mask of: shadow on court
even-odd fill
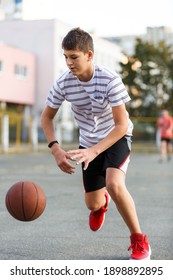
[[[68,175],[62,172],[58,169],[52,156],[46,152],[39,153],[19,154],[0,155],[0,228],[0,260],[62,260],[84,260],[88,259],[99,260],[126,260],[130,257],[127,249],[130,245],[129,240],[129,232],[116,209],[112,201],[106,216],[105,224],[99,232],[91,232],[88,226],[88,216],[89,212],[86,208],[84,202],[84,195],[82,183],[80,166],[74,175]],[[152,249],[152,259],[159,260],[164,260],[173,259],[173,162],[158,163],[158,156],[156,153],[152,154],[133,153],[127,174],[126,181],[127,186],[135,201],[142,231],[148,235]],[[8,189],[16,182],[28,180],[38,183],[45,191],[47,198],[47,205],[43,214],[37,220],[30,222],[20,222],[11,217],[7,211],[5,205],[5,196]]]

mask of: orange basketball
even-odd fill
[[[16,219],[22,221],[32,221],[38,218],[43,212],[46,206],[46,197],[44,192],[41,187],[37,184],[32,182],[26,181],[22,182],[22,181],[14,184],[8,191],[6,195],[5,204],[6,202],[6,207],[10,214]]]

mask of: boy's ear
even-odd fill
[[[88,52],[88,59],[91,60],[93,59],[93,53],[90,49]]]

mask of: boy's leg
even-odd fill
[[[96,211],[101,208],[101,207],[105,205],[106,201],[105,196],[105,188],[101,188],[101,189],[94,191],[90,192],[86,192],[85,195],[85,201],[86,205],[89,210]]]
[[[121,170],[114,168],[108,168],[106,174],[106,187],[119,212],[127,225],[131,233],[131,234],[136,233],[142,232],[141,231],[137,216],[134,202],[132,198],[125,185],[125,175]]]
[[[85,193],[85,201],[88,208],[89,209],[91,210],[89,217],[89,225],[91,230],[95,231],[99,230],[102,226],[104,222],[105,218],[105,212],[107,212],[108,208],[109,200],[110,202],[110,197],[105,188],[103,188],[96,191]]]
[[[119,212],[127,225],[131,234],[131,245],[128,250],[132,249],[131,259],[149,259],[151,254],[150,249],[147,238],[147,236],[141,233],[141,231],[138,219],[134,202],[132,198],[125,185],[125,175],[121,170],[114,168],[107,168],[106,175],[106,187]]]
[[[172,150],[172,143],[170,140],[167,144],[167,152],[168,160],[171,160]]]
[[[161,161],[165,160],[167,152],[167,143],[164,139],[163,141],[162,139],[160,149],[160,153]]]

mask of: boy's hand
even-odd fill
[[[70,150],[67,152],[70,156],[71,154],[70,158],[71,160],[75,160],[79,159],[76,163],[76,165],[78,165],[82,163],[83,161],[84,163],[84,170],[86,170],[87,169],[90,162],[97,156],[93,149],[92,148],[89,148],[85,149],[80,149],[74,150]]]
[[[73,174],[75,171],[75,166],[70,163],[69,160],[72,160],[69,154],[62,149],[60,148],[56,149],[54,149],[52,150],[52,154],[53,154],[57,164],[60,169],[64,172],[69,174]]]

